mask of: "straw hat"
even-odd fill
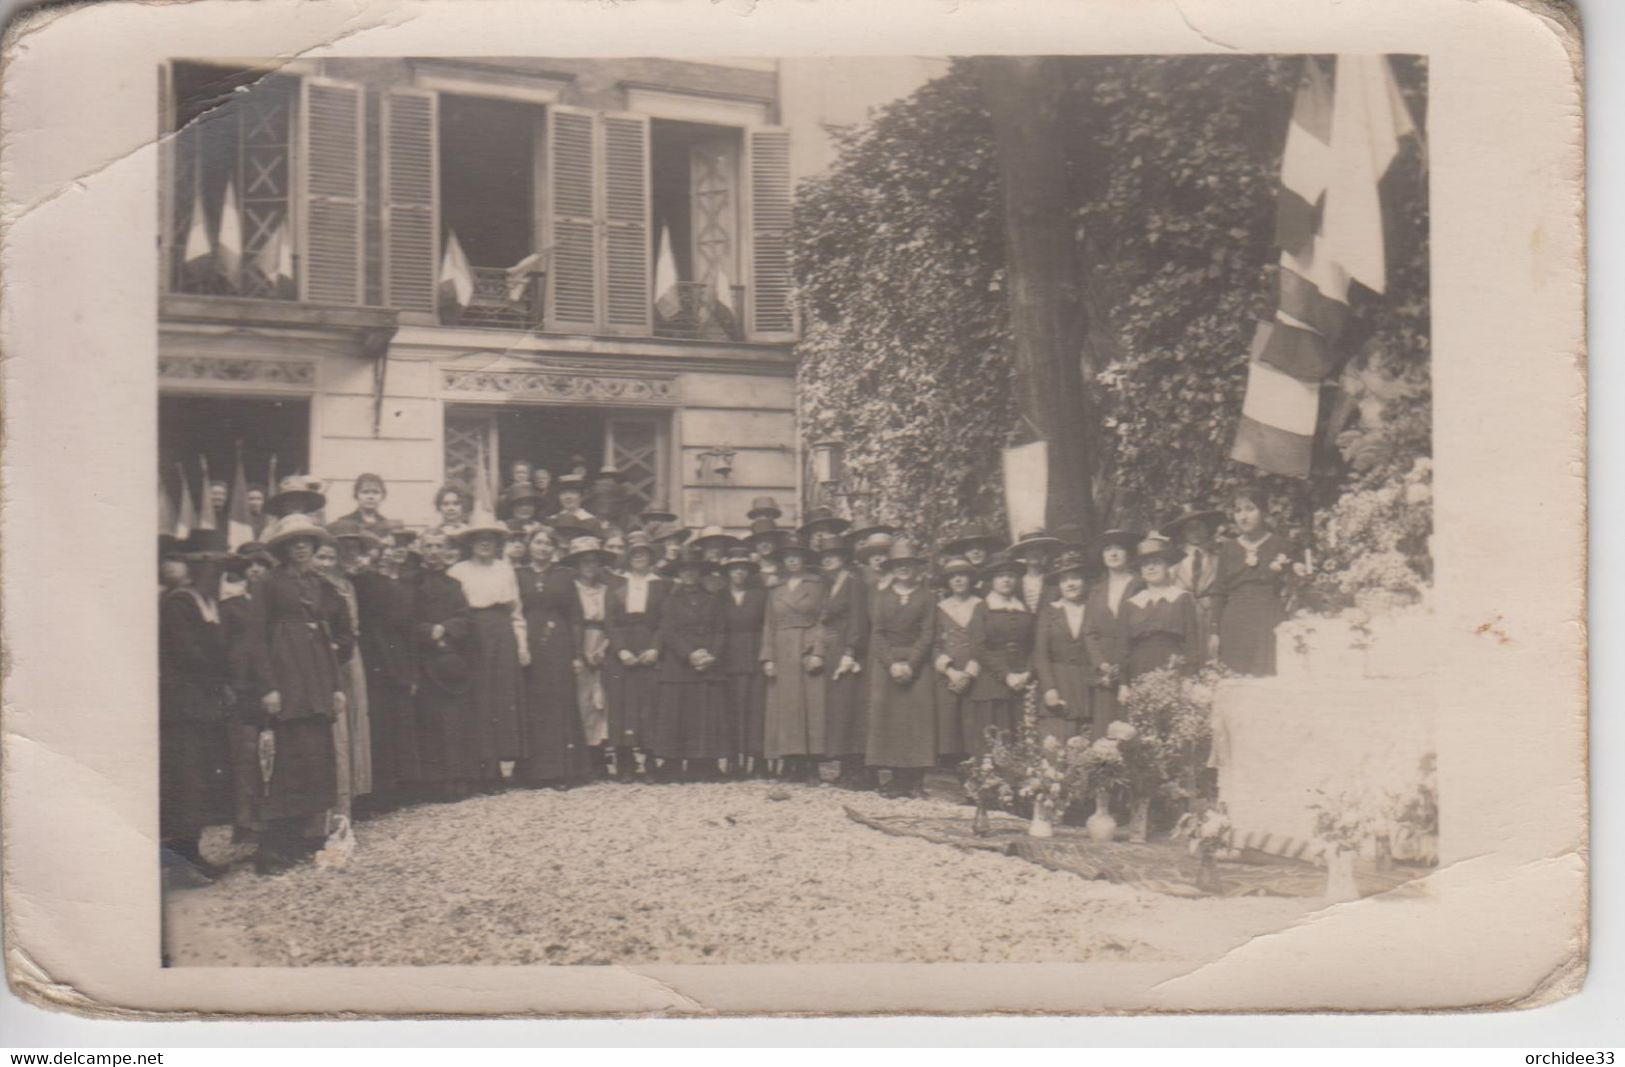
[[[1222,511],[1211,509],[1200,509],[1188,504],[1182,513],[1169,520],[1161,527],[1161,531],[1176,541],[1182,539],[1182,528],[1188,523],[1198,521],[1207,523],[1210,529],[1210,533],[1217,532],[1218,526],[1225,521],[1226,517]]]
[[[629,563],[632,554],[637,551],[642,551],[648,554],[652,560],[658,560],[663,554],[661,548],[655,545],[647,533],[642,530],[633,530],[626,535],[622,555],[623,561]]]
[[[301,474],[287,475],[279,481],[277,492],[265,502],[265,512],[276,519],[295,513],[314,513],[322,510],[327,503],[320,481]]]
[[[867,561],[876,554],[888,554],[894,542],[894,535],[892,528],[872,527],[863,536],[853,535],[855,543],[854,554],[861,561]]]
[[[1006,540],[986,525],[973,525],[965,529],[953,539],[942,546],[941,550],[945,555],[960,556],[972,549],[980,547],[991,553],[999,551],[1006,547]]]
[[[508,526],[487,512],[474,512],[468,523],[448,533],[449,537],[459,542],[468,543],[477,535],[490,534],[506,540],[510,533]]]
[[[333,539],[330,533],[307,514],[302,512],[294,512],[278,519],[265,530],[265,547],[271,549],[297,538],[306,537],[314,539],[319,545],[332,543]]]
[[[589,558],[597,558],[605,567],[615,562],[615,554],[602,547],[602,543],[597,537],[583,536],[571,540],[562,562],[574,566]]]
[[[692,545],[697,548],[703,549],[707,547],[720,546],[726,550],[739,546],[741,541],[729,534],[719,525],[708,525],[700,530],[698,534],[693,538]]]
[[[975,577],[978,573],[977,567],[962,557],[955,556],[946,560],[940,568],[941,577],[945,580],[957,574],[966,574]]]
[[[1008,552],[1014,558],[1025,559],[1028,553],[1039,550],[1052,552],[1064,547],[1065,543],[1058,538],[1049,535],[1041,529],[1024,531],[1015,543],[1009,547]]]
[[[833,510],[827,507],[817,507],[807,513],[806,520],[797,531],[802,540],[810,540],[812,536],[820,532],[843,533],[852,527],[848,520],[838,517]]]
[[[918,552],[914,542],[906,538],[896,538],[889,549],[886,560],[882,563],[882,568],[888,570],[905,563],[922,564],[926,562]]]
[[[748,520],[766,519],[771,521],[780,518],[783,513],[772,496],[758,496],[752,500],[750,509],[746,516]]]
[[[1057,581],[1065,575],[1076,573],[1087,577],[1092,568],[1089,561],[1081,550],[1070,548],[1059,553],[1053,561],[1045,577],[1047,581]]]
[[[674,542],[678,544],[686,543],[692,535],[693,531],[683,526],[674,524],[664,524],[651,531],[651,540],[657,544],[664,544],[668,542]]]
[[[1156,560],[1160,560],[1171,565],[1183,558],[1184,552],[1166,538],[1154,534],[1148,536],[1137,545],[1133,561],[1135,567]]]

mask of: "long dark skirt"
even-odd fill
[[[581,781],[590,777],[593,755],[587,746],[577,703],[576,681],[567,655],[561,659],[544,652],[533,651],[533,662],[524,671],[525,684],[524,719],[526,754],[516,768],[516,777],[529,784],[559,784]]]
[[[1013,694],[1007,698],[969,701],[965,704],[963,746],[968,755],[979,757],[989,753],[991,746],[986,735],[989,726],[1009,734],[1012,740],[1016,738],[1024,712],[1024,701],[1021,695]]]
[[[367,684],[372,756],[373,791],[380,794],[397,791],[403,784],[420,780],[422,775],[419,759],[419,741],[416,717],[409,688],[380,671],[369,671]]]
[[[1281,600],[1275,592],[1263,586],[1253,584],[1244,586],[1226,600],[1223,612],[1218,621],[1219,659],[1224,666],[1240,674],[1255,676],[1274,676],[1277,672],[1275,628],[1282,620]]]
[[[312,716],[273,723],[274,753],[267,782],[259,761],[258,746],[259,729],[251,727],[235,729],[237,772],[247,778],[239,794],[247,810],[241,816],[246,825],[261,828],[273,820],[312,818],[332,808],[337,800],[337,758],[334,746],[332,718]]]
[[[227,723],[220,721],[181,721],[160,724],[160,823],[162,837],[194,837],[206,826],[232,823],[236,813],[233,770]]]
[[[1130,680],[1143,674],[1170,667],[1173,657],[1184,657],[1186,650],[1183,642],[1174,635],[1152,632],[1133,639],[1129,646],[1126,665],[1126,674]]]
[[[481,759],[486,763],[481,777],[496,777],[498,761],[516,760],[524,755],[521,728],[521,670],[511,608],[505,604],[470,610],[473,637],[472,706],[473,727]]]
[[[825,685],[825,754],[832,757],[851,757],[863,755],[867,742],[867,675],[861,674],[846,674],[838,680],[831,678]]]
[[[737,674],[726,676],[732,718],[731,733],[733,750],[741,755],[761,757],[764,751],[765,712],[766,702],[766,678],[761,673]]]
[[[660,685],[658,715],[652,746],[655,755],[664,759],[706,759],[726,757],[731,754],[733,733],[731,728],[732,708],[726,681],[720,675],[700,681],[666,682]]]
[[[603,669],[609,745],[621,747],[648,747],[656,719],[659,688],[659,667],[642,665],[627,668],[612,653],[605,661]]]
[[[484,765],[472,727],[471,698],[468,692],[446,689],[428,680],[419,686],[414,704],[417,716],[419,760],[418,786],[426,793],[444,797],[465,794],[483,775]]]
[[[937,754],[940,758],[962,756],[968,751],[963,744],[965,736],[964,722],[967,717],[970,703],[969,691],[957,694],[949,690],[947,677],[932,671],[937,724],[936,733]]]

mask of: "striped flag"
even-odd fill
[[[1334,79],[1317,58],[1306,59],[1283,154],[1277,221],[1280,262],[1275,284],[1275,316],[1256,331],[1250,359],[1247,391],[1231,457],[1277,475],[1308,477],[1323,383],[1338,371],[1344,357],[1339,342],[1348,318],[1351,281],[1379,294],[1386,289],[1386,255],[1379,184],[1398,154],[1400,138],[1416,131],[1385,56],[1338,56]]]

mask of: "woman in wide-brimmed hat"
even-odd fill
[[[1059,555],[1051,572],[1057,596],[1039,608],[1036,618],[1032,666],[1036,677],[1037,717],[1040,734],[1064,742],[1076,735],[1102,736],[1111,714],[1098,705],[1103,686],[1117,685],[1117,666],[1110,650],[1103,644],[1094,616],[1095,609],[1087,604],[1088,559],[1083,552],[1072,552]]]
[[[808,544],[817,533],[826,533],[842,534],[851,528],[851,522],[836,515],[834,511],[827,507],[817,507],[808,512],[803,523],[797,531],[798,538]]]
[[[526,561],[514,569],[525,618],[531,663],[524,669],[525,697],[523,704],[526,750],[515,777],[527,785],[564,789],[591,778],[593,755],[586,742],[577,691],[580,648],[576,618],[580,610],[573,572],[556,558],[558,553],[553,531],[540,525],[530,534]]]
[[[338,596],[314,570],[315,551],[332,541],[329,534],[307,514],[294,511],[267,527],[265,544],[280,564],[261,582],[271,688],[262,697],[256,724],[261,728],[257,743],[262,785],[255,804],[254,821],[263,829],[255,864],[263,872],[279,869],[307,854],[327,833],[326,815],[338,799],[335,719],[345,713],[337,645],[344,635],[331,633],[332,606]]]
[[[717,568],[697,548],[689,547],[670,568],[676,582],[663,603],[659,630],[660,648],[658,707],[651,748],[661,762],[659,773],[664,777],[715,778],[719,773],[719,762],[731,755],[734,743],[730,726],[732,715],[727,683],[719,668],[726,638],[725,601],[704,588],[702,578]]]
[[[583,535],[572,540],[562,562],[575,572],[576,612],[579,669],[576,674],[577,703],[586,742],[594,750],[594,774],[605,774],[607,753],[605,747],[609,739],[607,698],[604,687],[604,665],[609,656],[608,617],[610,587],[608,569],[615,559],[614,554],[603,548],[599,538]]]
[[[765,770],[764,747],[764,723],[766,699],[766,679],[761,670],[761,653],[768,591],[755,580],[759,572],[759,563],[749,554],[737,549],[724,557],[720,568],[727,583],[721,598],[724,606],[725,639],[718,668],[727,683],[731,716],[729,725],[732,769],[736,774],[757,773]]]
[[[160,583],[164,590],[159,601],[160,832],[164,846],[201,869],[209,868],[199,854],[199,838],[206,827],[231,825],[237,812],[230,742],[230,716],[235,695],[228,672],[219,607],[211,590],[217,587],[224,553],[202,552],[185,555],[169,554],[160,564]]]
[[[1236,527],[1237,537],[1220,545],[1218,575],[1215,581],[1212,600],[1216,623],[1218,660],[1228,669],[1244,675],[1265,676],[1276,674],[1275,627],[1285,619],[1285,597],[1295,562],[1302,562],[1295,546],[1268,526],[1268,499],[1261,489],[1245,488],[1234,493],[1231,515]]]
[[[508,533],[507,527],[492,515],[477,513],[451,536],[467,557],[447,570],[449,575],[460,583],[469,606],[472,634],[473,677],[472,702],[475,735],[483,763],[482,777],[492,789],[513,775],[516,763],[524,754],[520,715],[522,670],[529,660],[528,635],[514,569],[502,556]]]
[[[889,577],[883,566],[896,537],[901,531],[896,527],[885,525],[872,525],[851,532],[849,536],[859,573],[870,593],[871,601],[874,593],[889,584]]]
[[[779,574],[774,555],[782,543],[794,536],[791,530],[777,526],[772,518],[758,517],[750,521],[748,537],[749,555],[758,564],[757,583],[765,587],[777,585]]]
[[[936,603],[922,583],[925,562],[911,542],[900,538],[895,540],[883,564],[891,579],[886,588],[876,592],[872,606],[869,651],[869,714],[866,762],[871,767],[890,769],[891,779],[883,791],[898,795],[921,792],[924,769],[934,765],[937,758],[935,688],[926,672],[930,659]]]
[[[981,669],[962,708],[963,750],[976,758],[989,753],[989,728],[1015,736],[1021,726],[1034,688],[1031,662],[1036,618],[1017,594],[1017,584],[1025,570],[1025,563],[1005,555],[996,556],[981,570],[981,579],[987,591],[983,599],[981,642],[972,652]]]
[[[1146,533],[1136,529],[1112,528],[1091,539],[1088,561],[1100,563],[1101,576],[1092,583],[1086,599],[1088,625],[1096,640],[1101,656],[1119,672],[1127,656],[1127,634],[1123,624],[1122,606],[1127,599],[1145,586],[1133,565],[1134,552]],[[1117,695],[1119,678],[1112,676],[1097,682],[1091,693],[1092,707],[1096,719],[1108,723],[1120,717]]]
[[[607,628],[609,651],[604,670],[609,742],[612,748],[617,781],[630,782],[636,777],[638,753],[648,751],[656,716],[659,690],[658,669],[658,628],[668,584],[655,571],[659,551],[645,532],[637,529],[627,535],[622,561],[624,575],[609,593]]]
[[[1136,548],[1134,564],[1145,586],[1126,600],[1122,611],[1122,623],[1126,638],[1125,677],[1129,681],[1147,672],[1173,666],[1188,674],[1200,665],[1199,631],[1194,597],[1172,581],[1172,568],[1183,555],[1183,551],[1162,536],[1148,535]]]
[[[497,506],[497,517],[506,522],[510,530],[522,531],[540,522],[540,508],[546,498],[528,482],[514,485],[504,492]]]
[[[835,784],[845,787],[859,787],[865,782],[864,753],[867,741],[866,688],[868,678],[862,667],[867,655],[869,590],[852,566],[853,553],[848,539],[840,534],[824,530],[813,535],[811,546],[826,590],[818,618],[817,643],[828,668],[823,697],[824,755],[839,761],[840,772]]]
[[[1031,530],[1022,533],[1015,543],[1007,550],[1010,557],[1024,561],[1026,570],[1018,584],[1018,590],[1029,610],[1036,612],[1040,604],[1051,598],[1055,590],[1049,576],[1053,557],[1066,545],[1063,541],[1041,530]]]
[[[295,514],[317,514],[326,507],[326,497],[321,491],[321,481],[299,474],[293,474],[281,479],[275,494],[268,499],[265,505],[266,513],[276,519]]]
[[[976,654],[985,642],[985,608],[973,589],[980,571],[961,556],[945,559],[940,570],[947,594],[938,601],[934,625],[933,664],[936,675],[937,743],[938,763],[944,765],[957,764],[966,755],[964,722],[972,688],[983,669]]]
[[[764,756],[770,760],[783,760],[782,773],[791,781],[803,781],[815,776],[815,759],[824,754],[824,689],[827,666],[816,628],[826,589],[810,568],[811,550],[805,543],[792,539],[784,541],[772,556],[782,578],[769,592],[760,654],[768,681],[765,719]]]
[[[958,535],[941,546],[940,553],[943,558],[962,558],[978,570],[977,581],[982,579],[981,571],[987,564],[991,556],[1007,547],[1007,541],[990,527],[978,524],[972,524],[962,529]]]

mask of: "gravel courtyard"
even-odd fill
[[[938,800],[892,800],[820,786],[784,786],[747,782],[661,786],[602,784],[566,792],[522,791],[407,809],[358,825],[358,850],[348,868],[327,871],[308,865],[269,879],[239,868],[209,887],[168,893],[165,936],[174,965],[332,965],[957,962],[1155,961],[1214,958],[1257,933],[1279,930],[1318,906],[1314,900],[1273,898],[1185,900],[1043,869],[1023,860],[883,834],[847,819],[843,804],[873,815],[917,811],[970,813]]]

